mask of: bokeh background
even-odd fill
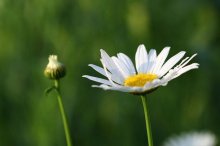
[[[0,82],[0,146],[62,146],[66,145],[62,123],[55,92],[46,97],[43,91],[54,83],[43,76],[43,71],[47,63],[49,54],[57,54],[59,58],[67,67],[67,76],[61,80],[64,104],[68,117],[74,146],[146,146],[147,142],[142,104],[139,97],[124,93],[103,90],[89,87],[95,83],[81,77],[86,74],[102,77],[86,65],[91,63],[101,65],[99,49],[104,48],[111,56],[121,51],[133,59],[138,45],[144,43],[147,49],[154,48],[159,52],[166,46],[171,46],[169,57],[185,49],[188,57],[197,52],[198,56],[192,61],[200,63],[200,69],[192,71],[171,82],[166,87],[162,87],[148,96],[154,142],[157,146],[161,145],[170,136],[190,131],[209,131],[213,133],[220,139],[220,99],[219,95],[220,71],[220,0],[193,0],[189,1],[179,0],[171,0],[167,1],[159,0],[110,0],[25,0],[0,0]]]

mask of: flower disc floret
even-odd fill
[[[147,83],[152,81],[157,78],[159,77],[155,74],[149,74],[151,73],[147,74],[143,74],[141,73],[142,74],[133,75],[125,79],[124,84],[124,86],[135,87],[135,86],[138,87],[142,87]]]

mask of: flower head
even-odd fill
[[[185,51],[182,51],[175,55],[165,62],[169,52],[170,47],[166,47],[161,51],[159,55],[157,55],[156,50],[152,49],[147,53],[144,45],[139,45],[135,57],[135,68],[130,58],[126,55],[122,53],[118,53],[116,58],[116,56],[110,57],[105,51],[101,49],[101,61],[103,68],[92,64],[88,65],[108,79],[108,80],[92,76],[86,75],[82,76],[96,82],[101,83],[101,85],[95,85],[91,86],[101,88],[107,90],[114,90],[136,94],[145,94],[150,92],[160,86],[165,86],[168,82],[177,77],[190,70],[198,68],[199,64],[195,63],[188,65],[189,61],[197,55],[195,53],[192,57],[188,57],[184,58],[180,64],[175,67],[173,66],[177,63],[184,57]]]
[[[49,61],[49,62],[46,67],[44,71],[44,75],[50,79],[59,79],[65,76],[66,72],[65,66],[61,63],[58,60],[57,55],[50,55],[48,59]]]
[[[193,133],[182,134],[179,136],[175,136],[171,138],[170,138],[165,142],[163,146],[215,146],[217,142],[216,143],[216,139],[215,135],[212,134],[207,132],[191,132]]]

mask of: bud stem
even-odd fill
[[[148,146],[153,146],[153,142],[151,130],[150,117],[148,110],[147,101],[146,96],[141,96],[142,101],[143,105],[145,118],[146,126],[147,135],[148,141]]]
[[[64,129],[66,138],[67,146],[72,146],[71,140],[70,133],[67,120],[63,105],[62,98],[60,91],[59,80],[55,80],[55,86],[58,94],[57,99],[58,99],[59,107],[62,118]]]

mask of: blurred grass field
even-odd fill
[[[48,55],[57,54],[59,58],[67,67],[67,76],[61,81],[65,107],[68,117],[74,146],[146,146],[147,142],[145,128],[144,117],[140,98],[129,94],[111,91],[106,91],[89,87],[94,83],[81,77],[85,74],[100,76],[87,65],[91,63],[100,65],[100,48],[105,49],[111,56],[121,51],[133,59],[138,45],[144,43],[147,49],[154,48],[159,52],[166,46],[171,46],[169,57],[183,50],[187,52],[186,57],[198,52],[198,55],[193,61],[200,63],[200,69],[192,71],[171,82],[165,87],[161,87],[155,92],[149,95],[149,102],[154,143],[158,146],[162,144],[165,139],[174,134],[195,130],[207,130],[212,132],[220,139],[220,118],[219,114],[220,108],[219,86],[220,62],[220,0],[193,0],[189,1],[179,0],[163,1],[159,0],[137,1],[130,0],[112,1],[100,0],[55,0],[51,1],[39,0],[0,0],[0,73],[1,77],[0,88],[0,146],[62,146],[66,144],[64,132],[56,98],[56,94],[44,95],[44,90],[53,83],[43,76],[43,71],[48,61]]]

